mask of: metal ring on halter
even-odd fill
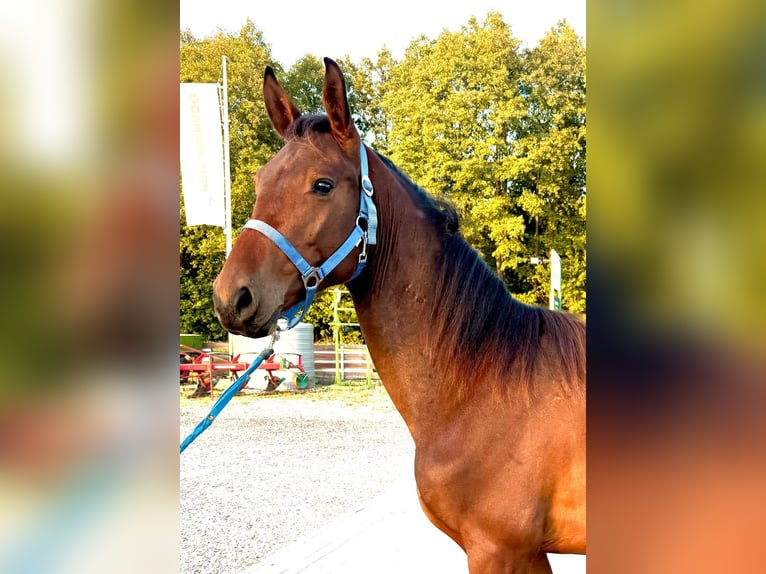
[[[311,272],[307,275],[303,276],[302,277],[304,283],[304,287],[307,289],[312,288],[316,288],[320,282],[321,279],[316,268],[313,268]],[[309,285],[309,280],[314,279],[314,283],[311,285]]]

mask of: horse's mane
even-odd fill
[[[543,362],[560,367],[546,374],[558,378],[565,387],[571,387],[565,381],[585,380],[585,325],[574,316],[522,303],[512,297],[503,283],[459,233],[459,219],[455,208],[446,201],[434,198],[413,182],[388,159],[378,154],[400,183],[411,194],[416,206],[425,216],[425,220],[437,230],[442,244],[436,268],[430,319],[432,331],[426,350],[429,359],[436,368],[448,370],[445,384],[452,385],[457,398],[464,397],[473,392],[483,392],[474,385],[497,380],[492,392],[518,391],[527,399],[534,394],[535,373]],[[465,365],[472,365],[473,378],[465,377]],[[479,364],[480,357],[492,357],[484,364]],[[549,346],[542,345],[544,335],[549,338]],[[542,352],[546,354],[545,361],[540,361]]]

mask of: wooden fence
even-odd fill
[[[340,354],[340,368],[341,380],[365,380],[370,372],[370,377],[374,380],[379,380],[378,374],[370,360],[366,345],[343,345]],[[335,381],[336,373],[336,362],[335,349],[332,344],[314,345],[316,382],[327,384]]]

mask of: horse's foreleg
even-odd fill
[[[506,550],[488,550],[484,548],[471,548],[467,549],[469,574],[551,574],[552,570],[546,554],[541,553],[530,556],[525,554],[510,552]]]

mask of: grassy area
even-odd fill
[[[384,387],[378,382],[373,382],[369,384],[365,381],[346,381],[339,384],[318,385],[311,389],[295,391],[284,391],[256,393],[244,393],[236,395],[231,401],[246,404],[257,401],[268,400],[283,400],[338,401],[349,406],[361,406],[386,409],[394,408]],[[180,392],[180,406],[203,405],[212,405],[226,387],[227,381],[222,381],[219,385],[212,400],[208,397],[187,398],[193,391],[193,387],[189,386],[182,388]]]

